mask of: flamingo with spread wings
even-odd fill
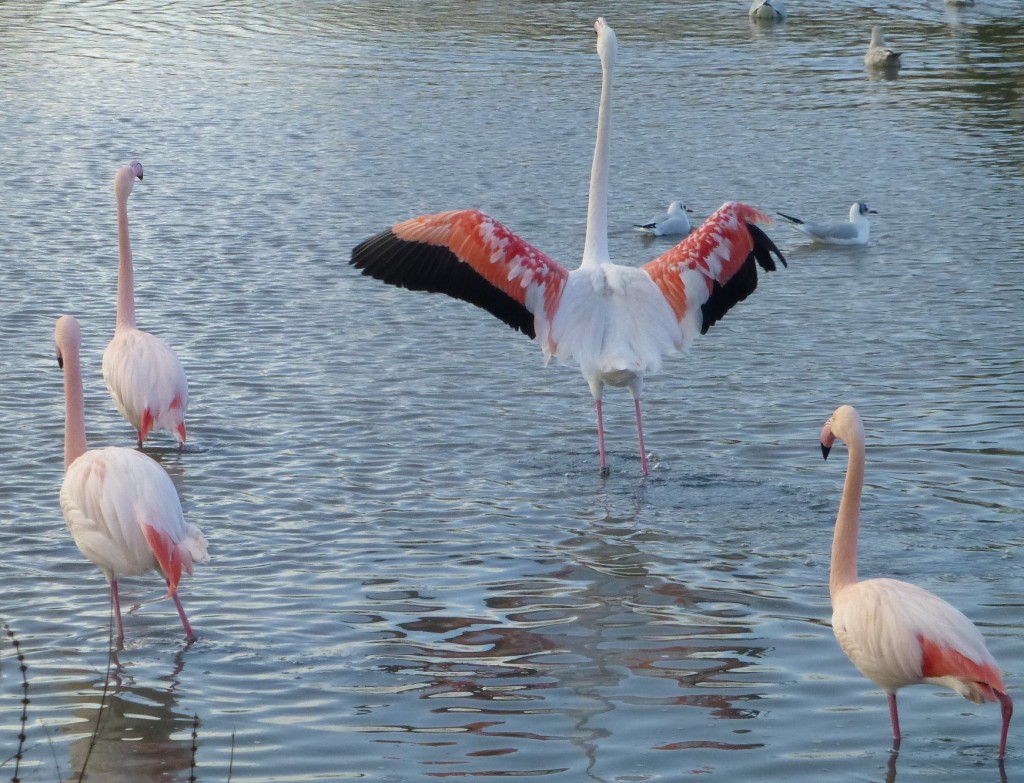
[[[607,471],[602,406],[603,386],[628,387],[633,394],[643,474],[648,473],[640,406],[643,378],[659,369],[664,355],[681,350],[755,290],[758,280],[757,265],[767,272],[777,269],[773,255],[785,266],[781,252],[756,224],[772,222],[768,215],[748,205],[733,202],[724,204],[681,243],[640,268],[613,264],[609,256],[607,202],[611,83],[617,44],[615,33],[601,17],[595,24],[602,74],[597,138],[592,166],[585,245],[581,265],[571,272],[487,215],[477,210],[458,210],[406,219],[360,244],[353,250],[350,263],[365,274],[398,287],[446,294],[474,304],[541,343],[546,363],[552,356],[577,361],[595,399],[601,471]]]

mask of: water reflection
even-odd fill
[[[640,743],[651,751],[752,750],[763,743],[730,741],[731,722],[757,719],[760,688],[750,682],[750,665],[767,653],[742,615],[751,614],[740,595],[690,587],[651,570],[647,534],[632,521],[610,517],[562,539],[526,572],[482,584],[483,604],[476,612],[450,613],[432,592],[411,585],[415,578],[375,581],[364,605],[353,610],[375,625],[382,622],[397,631],[374,644],[373,659],[385,678],[363,693],[392,694],[413,692],[432,703],[426,724],[388,718],[397,710],[391,698],[374,711],[379,720],[361,730],[378,734],[375,743],[417,745],[424,753],[422,765],[457,764],[461,774],[492,775],[547,774],[573,768],[595,780],[613,780],[618,759],[603,750],[609,738]],[[665,726],[629,737],[633,714],[665,711]],[[438,733],[463,735],[458,762],[450,756],[451,743],[438,743]],[[564,746],[555,756],[562,764],[543,763],[553,756],[548,746]],[[500,756],[501,764],[492,767],[483,760]],[[566,755],[564,745],[575,747],[578,756]],[[726,603],[731,609],[720,613],[711,608]],[[396,740],[394,732],[421,737]],[[450,775],[431,768],[430,776]]]
[[[195,715],[180,710],[176,693],[180,683],[179,677],[185,666],[184,653],[173,656],[171,671],[154,682],[138,683],[133,672],[134,662],[123,662],[113,653],[109,678],[104,676],[73,687],[79,702],[71,712],[79,721],[62,725],[61,732],[79,737],[70,743],[70,759],[74,773],[69,779],[76,780],[85,768],[87,779],[129,783],[145,783],[176,779],[176,773],[192,768],[194,749],[191,733]]]

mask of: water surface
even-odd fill
[[[891,757],[886,699],[843,658],[828,628],[828,551],[846,452],[822,462],[815,438],[824,419],[842,401],[859,406],[869,433],[860,571],[914,580],[952,600],[980,625],[1014,693],[1022,684],[1022,413],[1024,394],[1020,204],[1024,195],[1024,35],[1017,0],[988,0],[959,13],[938,3],[884,2],[867,10],[834,0],[794,5],[784,26],[751,26],[742,3],[682,3],[229,3],[5,3],[0,6],[0,289],[3,618],[19,637],[29,668],[31,699],[22,780],[77,779],[95,732],[88,777],[106,781],[188,780],[193,755],[200,780],[266,781],[522,777],[566,781],[675,780],[692,773],[718,780],[997,780],[998,711],[925,686],[901,694],[905,742]],[[681,198],[702,218],[731,198],[811,218],[844,216],[857,198],[879,210],[867,248],[816,248],[783,224],[769,230],[791,262],[646,385],[644,413],[653,474],[641,479],[629,395],[605,396],[611,475],[599,476],[591,396],[574,367],[542,365],[538,346],[467,304],[388,288],[346,266],[352,246],[401,218],[444,209],[478,206],[571,268],[581,255],[600,72],[591,24],[602,13],[619,33],[609,198],[612,256],[639,265],[672,246],[630,228]],[[213,559],[182,586],[199,642],[184,650],[178,622],[155,577],[125,581],[126,603],[148,602],[126,618],[128,641],[108,677],[108,597],[101,573],[78,554],[60,518],[62,382],[52,354],[53,319],[69,311],[83,322],[88,430],[93,446],[133,443],[101,384],[100,355],[113,329],[117,250],[112,174],[134,156],[146,170],[129,203],[140,323],[175,344],[190,375],[189,448],[178,454],[165,437],[146,445],[176,481],[188,519],[205,529]],[[7,646],[0,661],[0,758],[15,753],[22,691]],[[907,62],[896,80],[871,78],[861,59],[875,20]],[[1018,777],[1022,750],[1014,725],[1005,777]]]

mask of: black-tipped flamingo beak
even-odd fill
[[[831,449],[834,444],[836,439],[831,430],[831,417],[824,425],[820,434],[820,442],[823,459],[827,459]]]

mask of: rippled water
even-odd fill
[[[838,402],[856,403],[867,421],[869,456],[860,570],[915,580],[953,600],[980,624],[1015,694],[1024,679],[1021,569],[1024,256],[1019,213],[1024,191],[1024,33],[1017,0],[984,0],[959,13],[937,2],[880,2],[868,10],[835,0],[791,4],[792,19],[780,27],[750,26],[743,1],[681,3],[226,3],[0,3],[0,277],[2,618],[18,636],[28,665],[31,698],[22,780],[77,779],[97,726],[88,779],[110,781],[188,780],[194,752],[198,779],[243,781],[524,777],[570,781],[675,780],[694,773],[720,780],[996,780],[997,711],[927,687],[903,692],[903,752],[891,757],[885,698],[842,657],[828,627],[827,556],[846,455],[822,464],[816,433]],[[353,245],[402,218],[448,208],[479,206],[570,267],[580,258],[599,81],[591,23],[600,12],[620,35],[612,141],[611,252],[624,263],[642,263],[671,246],[630,229],[680,197],[702,217],[730,198],[809,217],[842,217],[856,198],[878,210],[868,248],[815,248],[785,225],[769,230],[791,262],[647,385],[645,408],[653,475],[641,480],[628,394],[606,396],[611,476],[599,477],[591,397],[575,368],[542,365],[539,348],[478,309],[365,280],[345,264]],[[98,360],[113,327],[117,251],[111,177],[132,156],[146,165],[130,204],[140,323],[176,345],[191,378],[188,450],[157,437],[147,449],[175,478],[188,519],[205,529],[214,561],[184,583],[183,598],[201,639],[189,649],[155,577],[125,581],[126,602],[153,601],[126,617],[128,642],[107,677],[108,593],[100,572],[80,557],[60,519],[62,381],[53,359],[52,320],[68,311],[82,320],[90,443],[132,445],[103,388]],[[7,641],[0,654],[0,762],[17,749],[20,679]],[[880,21],[907,63],[897,80],[871,79],[861,61],[871,22]],[[1017,778],[1023,751],[1015,723],[1005,775]]]

